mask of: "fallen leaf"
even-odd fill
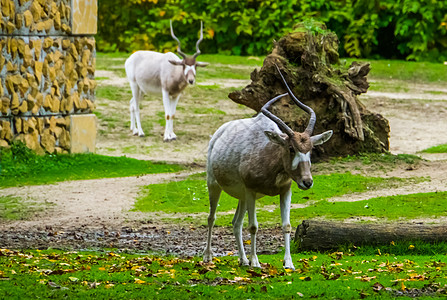
[[[135,278],[135,279],[134,283],[138,284],[142,284],[146,283],[146,282],[138,278]]]
[[[386,287],[383,286],[383,285],[377,282],[377,284],[376,282],[373,286],[373,290],[374,292],[378,292]]]

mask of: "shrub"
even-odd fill
[[[176,44],[169,35],[169,20],[173,19],[176,35],[181,38],[183,51],[193,52],[199,28],[199,19],[205,22],[203,47],[207,53],[218,53],[238,55],[264,55],[271,50],[273,40],[278,39],[292,28],[293,24],[312,18],[326,23],[327,27],[338,35],[341,43],[340,51],[342,56],[364,57],[405,58],[411,60],[429,59],[434,60],[447,60],[447,5],[445,1],[429,0],[357,0],[304,0],[298,1],[212,0],[99,0],[99,27],[97,41],[99,51],[119,51],[130,52],[141,49],[161,51],[175,51]]]

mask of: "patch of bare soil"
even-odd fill
[[[43,186],[30,186],[10,188],[0,190],[0,195],[16,195],[27,201],[52,204],[48,209],[33,216],[28,220],[12,221],[0,221],[0,247],[17,248],[72,248],[76,249],[102,247],[112,247],[164,252],[180,255],[200,255],[204,247],[206,236],[206,225],[195,227],[189,224],[175,225],[162,223],[154,214],[131,211],[141,186],[165,181],[182,179],[190,173],[160,174],[135,177],[65,182]],[[391,122],[391,152],[396,153],[415,153],[431,146],[447,143],[447,112],[446,99],[421,99],[419,94],[406,93],[404,97],[400,94],[381,94],[367,93],[362,100],[369,110],[380,113]],[[196,171],[203,171],[209,135],[197,135],[193,132],[188,138],[183,137],[175,143],[163,144],[147,153],[141,152],[134,154],[125,153],[126,147],[150,147],[152,139],[162,139],[158,136],[145,138],[129,137],[123,140],[115,140],[109,136],[100,136],[97,147],[100,153],[110,155],[106,149],[113,146],[115,155],[126,155],[140,158],[182,162],[198,162],[203,166]],[[431,180],[392,189],[377,190],[334,198],[332,201],[355,201],[380,196],[424,192],[447,191],[447,161],[441,155],[440,160],[424,161],[412,167],[400,167],[386,172],[379,170],[367,174],[378,176],[416,177],[429,176]],[[261,252],[268,253],[279,251],[282,244],[282,236],[280,228],[264,229],[260,223],[259,242],[258,248]],[[232,230],[228,228],[215,228],[214,250],[219,256],[230,252],[236,253]],[[234,109],[234,104],[229,100],[222,99],[218,104],[219,109]],[[162,112],[161,100],[153,103]],[[146,113],[154,113],[153,105]],[[182,143],[181,151],[177,151],[179,143]],[[112,77],[101,73],[96,76]],[[124,84],[113,80],[111,83]],[[99,84],[108,84],[105,80]],[[249,237],[246,231],[244,239]],[[281,219],[279,215],[273,218]],[[196,116],[184,116],[190,118]]]

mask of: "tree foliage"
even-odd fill
[[[204,41],[201,46],[208,53],[220,53],[238,55],[263,55],[271,51],[273,39],[278,39],[291,30],[294,24],[310,18],[326,23],[327,27],[336,33],[341,41],[340,49],[342,56],[362,57],[404,58],[410,60],[447,60],[447,2],[435,0],[304,0],[297,1],[275,0],[150,0],[99,0],[98,50],[103,51],[119,51],[130,52],[142,49],[162,51],[174,51],[176,46],[169,33],[169,20],[173,20],[176,34],[181,40],[184,51],[193,52],[199,28],[199,19],[204,22]]]

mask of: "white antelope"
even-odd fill
[[[196,73],[196,66],[205,67],[209,63],[199,62],[195,60],[200,53],[199,43],[203,40],[203,25],[201,22],[200,37],[196,44],[196,53],[191,56],[187,55],[181,51],[181,45],[179,40],[174,34],[171,21],[170,25],[171,35],[178,44],[177,51],[183,59],[171,52],[165,53],[161,53],[150,51],[138,51],[132,54],[125,62],[125,68],[127,76],[132,92],[132,98],[130,101],[130,109],[131,129],[134,135],[145,136],[141,126],[139,104],[144,94],[151,92],[159,93],[161,90],[165,113],[166,125],[164,135],[164,141],[171,141],[177,138],[173,130],[173,122],[175,115],[177,103],[183,91],[188,84],[194,84]]]
[[[209,194],[210,210],[208,221],[208,235],[206,247],[203,256],[204,262],[211,262],[213,256],[211,245],[212,230],[216,216],[216,210],[220,196],[222,190],[239,200],[237,208],[232,223],[238,251],[240,265],[250,265],[254,267],[260,267],[256,252],[256,235],[258,228],[255,207],[255,200],[266,195],[272,196],[280,195],[280,206],[285,246],[284,267],[290,269],[295,269],[290,254],[290,239],[291,227],[290,223],[291,187],[292,180],[296,182],[300,189],[306,190],[312,187],[313,181],[310,169],[311,165],[310,156],[312,147],[326,142],[332,135],[332,131],[327,131],[321,134],[312,136],[316,118],[314,111],[309,107],[300,102],[293,94],[278,68],[280,74],[288,92],[272,99],[264,105],[260,114],[253,118],[231,121],[221,126],[212,137],[209,146],[207,164],[207,182]],[[289,94],[300,108],[310,114],[309,124],[303,133],[295,132],[280,119],[267,110],[271,104]],[[251,235],[251,252],[250,261],[246,258],[242,238],[242,228],[244,216],[247,210],[250,223],[248,229]]]

